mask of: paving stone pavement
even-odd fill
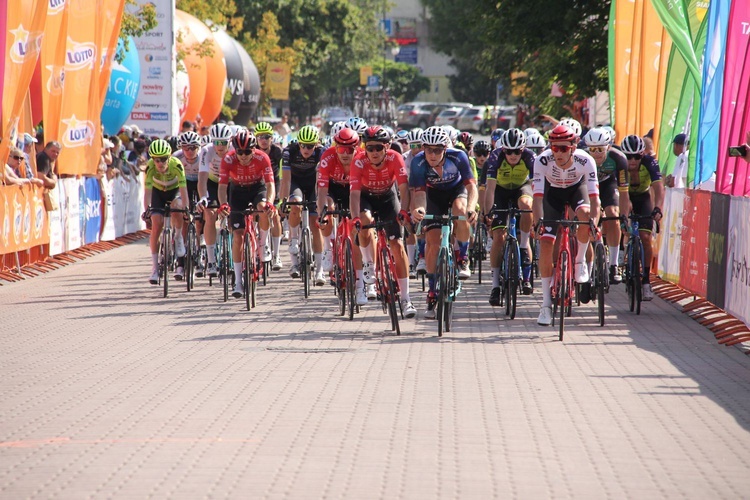
[[[471,280],[456,310],[454,330],[438,339],[434,320],[402,320],[403,336],[392,336],[378,304],[370,304],[352,322],[336,316],[332,288],[314,288],[311,300],[304,300],[300,283],[279,272],[259,292],[259,306],[249,313],[241,300],[220,301],[220,292],[201,279],[192,293],[176,287],[168,299],[147,283],[149,260],[145,241],[104,253],[25,282],[0,287],[3,316],[0,338],[0,498],[597,498],[743,498],[750,485],[750,359],[737,349],[718,346],[710,332],[661,299],[645,304],[639,317],[627,311],[623,287],[613,287],[608,299],[608,325],[599,329],[592,304],[575,308],[562,344],[552,328],[536,326],[539,296],[520,297],[518,317],[512,321],[487,303],[488,287]],[[412,295],[422,314],[424,296],[412,282]]]

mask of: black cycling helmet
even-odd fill
[[[370,126],[365,130],[363,138],[363,142],[374,142],[387,143],[391,142],[392,138],[391,134],[388,130],[383,127],[379,126]]]

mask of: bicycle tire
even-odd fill
[[[635,258],[634,259],[635,266],[634,267],[634,286],[635,308],[636,315],[640,315],[642,298],[642,293],[643,259],[643,248],[641,239],[636,237],[634,247],[635,249],[634,254]]]
[[[508,268],[508,283],[507,288],[508,292],[506,310],[506,315],[510,315],[510,319],[514,319],[516,314],[517,299],[517,295],[520,284],[519,249],[518,244],[516,240],[512,240],[510,246]]]
[[[348,305],[348,312],[349,320],[353,320],[356,307],[356,295],[355,291],[356,283],[356,275],[354,267],[351,241],[347,238],[344,243],[345,247],[345,279],[346,283],[345,286]]]
[[[484,254],[484,234],[486,230],[483,223],[480,222],[477,226],[477,230],[480,234],[478,240],[475,244],[475,248],[478,248],[476,253],[477,257],[476,270],[478,278],[478,283],[481,284],[482,282],[482,270]]]
[[[193,289],[194,267],[194,260],[197,256],[195,240],[195,227],[193,223],[189,223],[187,229],[187,241],[184,271],[185,275],[186,287],[188,292]]]
[[[168,277],[170,269],[170,262],[171,256],[170,252],[171,242],[171,230],[165,227],[163,234],[163,243],[162,247],[163,253],[162,255],[163,259],[163,296],[165,299],[168,295],[169,285],[169,281]]]
[[[447,286],[445,306],[445,313],[444,311],[445,319],[445,332],[451,332],[454,307],[454,301],[456,296],[457,284],[457,270],[454,264],[452,254],[448,253],[446,273],[447,277]]]
[[[228,231],[222,230],[220,239],[221,243],[221,252],[220,256],[221,264],[221,279],[223,283],[223,290],[224,302],[227,302],[229,294],[229,271],[230,263],[229,240]]]
[[[603,244],[599,243],[595,247],[595,263],[594,272],[595,274],[593,282],[596,288],[596,296],[599,324],[602,328],[605,323],[605,301],[606,273],[607,271],[605,250]]]
[[[393,270],[391,266],[390,254],[386,248],[381,253],[381,264],[383,268],[384,292],[383,300],[384,304],[387,302],[388,315],[389,315],[391,323],[391,330],[396,332],[396,335],[400,335],[400,329],[398,317],[397,307],[396,303],[398,299],[396,292],[393,275]]]
[[[345,283],[344,278],[344,271],[340,265],[340,255],[341,251],[340,247],[343,243],[337,237],[332,252],[333,263],[334,295],[337,297],[339,306],[339,316],[345,316],[347,311],[347,300]]]
[[[310,282],[311,278],[310,273],[309,237],[310,235],[309,228],[302,228],[302,235],[300,243],[300,259],[301,275],[303,283],[304,296],[307,300],[310,294]]]
[[[560,254],[561,258],[559,263],[562,278],[560,282],[560,292],[557,299],[560,305],[559,310],[560,314],[559,321],[559,341],[563,341],[564,335],[564,323],[566,314],[567,304],[569,300],[568,296],[570,292],[568,289],[569,284],[568,267],[568,254],[566,250],[563,250]]]
[[[243,237],[243,270],[242,274],[244,295],[245,295],[246,308],[249,312],[251,308],[250,285],[251,279],[252,281],[251,247],[249,234],[245,233]]]
[[[443,334],[445,317],[445,309],[447,285],[447,256],[445,248],[441,248],[439,254],[437,265],[437,271],[438,275],[436,278],[437,296],[436,315],[438,326],[438,335],[440,338]]]

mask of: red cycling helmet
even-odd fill
[[[568,126],[563,124],[559,124],[549,133],[549,142],[568,142],[572,143],[577,141],[578,138],[573,130]]]
[[[468,151],[472,148],[473,142],[473,135],[468,132],[463,132],[459,135],[458,139],[465,147]]]
[[[350,146],[355,147],[359,144],[360,138],[356,131],[349,128],[342,128],[334,137],[335,145],[342,146]]]
[[[254,148],[256,147],[257,143],[255,136],[247,130],[240,130],[235,136],[232,140],[235,149],[239,149],[242,150]]]
[[[380,126],[370,126],[365,130],[363,138],[364,142],[374,142],[389,143],[392,138],[390,132],[386,129]]]

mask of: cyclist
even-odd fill
[[[218,270],[216,264],[215,248],[216,242],[216,208],[218,208],[218,185],[222,160],[229,150],[232,133],[228,125],[221,123],[211,126],[209,130],[210,143],[202,148],[200,154],[200,162],[198,182],[198,190],[201,198],[197,209],[202,211],[204,219],[204,236],[207,250],[208,268],[209,277],[218,277]]]
[[[486,187],[487,171],[488,165],[487,161],[492,151],[492,147],[490,143],[483,140],[479,140],[472,147],[473,157],[476,162],[476,169],[478,189],[478,196],[480,208],[480,211],[484,212],[484,202],[486,195]],[[489,252],[491,248],[492,240],[491,235],[488,235],[486,249]]]
[[[533,168],[533,204],[534,218],[541,222],[542,219],[553,220],[561,219],[564,215],[566,203],[572,207],[579,222],[588,222],[591,213],[599,213],[599,196],[596,164],[593,158],[583,150],[576,150],[579,138],[569,126],[559,123],[549,134],[550,149],[544,152],[536,158]],[[539,262],[543,300],[537,323],[544,326],[550,325],[552,320],[552,311],[551,288],[553,272],[552,253],[558,224],[544,222],[540,246]],[[577,231],[577,250],[575,266],[575,280],[579,283],[587,283],[589,279],[588,267],[584,261],[590,238],[588,225],[580,224]]]
[[[323,152],[318,168],[317,179],[317,210],[320,214],[326,206],[331,211],[341,207],[349,208],[350,202],[349,180],[352,162],[359,150],[359,137],[356,132],[348,128],[340,128],[334,139],[335,145]],[[321,225],[324,242],[324,262],[328,268],[332,267],[332,248],[335,236],[334,230],[334,224],[331,218],[327,218],[326,223]],[[363,288],[357,288],[357,295],[356,300],[359,305],[367,304],[367,297]],[[361,269],[361,258],[359,252],[355,249],[353,253],[354,268]]]
[[[296,201],[316,202],[316,168],[320,160],[323,150],[319,143],[319,136],[318,131],[315,127],[308,125],[302,127],[298,133],[296,142],[291,144],[284,149],[282,159],[282,188],[281,198]],[[292,262],[289,274],[293,278],[297,278],[301,275],[298,262],[301,214],[301,206],[293,206],[289,215],[290,239],[289,250]],[[321,231],[317,224],[317,214],[314,206],[310,210],[310,229],[313,239],[312,243],[316,268],[314,281],[317,286],[325,285],[323,274],[322,257],[323,245]]]
[[[639,233],[644,249],[642,288],[642,300],[647,301],[652,300],[654,295],[650,283],[650,269],[653,255],[652,240],[653,222],[661,220],[664,197],[664,187],[658,163],[654,156],[644,155],[645,145],[643,139],[636,135],[630,135],[624,138],[620,146],[627,160],[629,181],[629,195],[633,213],[642,216],[653,216],[652,220],[647,219],[639,221]]]
[[[409,263],[409,273],[410,279],[415,279],[418,273],[422,273],[426,272],[426,266],[424,258],[424,253],[425,245],[424,234],[416,235],[411,231],[406,237],[407,256]],[[422,139],[423,129],[417,127],[409,131],[407,135],[407,140],[409,147],[409,151],[404,154],[404,161],[407,172],[407,177],[410,176],[410,168],[411,162],[415,156],[423,150]],[[410,200],[412,204],[414,200],[413,189],[410,188]],[[416,267],[414,264],[415,257],[417,261]],[[409,212],[414,207],[409,206]]]
[[[356,131],[361,141],[365,132],[368,127],[367,122],[363,118],[357,117],[350,117],[345,123],[345,127],[349,128]],[[363,145],[360,146],[363,147]]]
[[[541,134],[534,134],[527,137],[526,147],[530,150],[537,156],[541,154],[547,146],[546,142],[544,138]]]
[[[253,134],[247,130],[240,130],[232,140],[234,149],[222,159],[218,192],[221,214],[230,216],[230,224],[233,230],[232,247],[232,257],[235,275],[235,288],[232,295],[236,298],[241,298],[243,294],[242,277],[243,234],[245,227],[244,211],[251,202],[256,209],[274,211],[272,202],[275,198],[275,185],[270,159],[266,153],[256,148],[257,143]],[[270,225],[270,217],[259,217],[259,242],[265,242]],[[227,193],[230,180],[229,205],[227,201]],[[259,247],[259,253],[263,250]]]
[[[452,207],[452,215],[465,216],[467,220],[455,221],[455,235],[458,248],[458,278],[464,280],[470,278],[469,262],[467,257],[470,235],[470,225],[475,222],[477,215],[473,209],[476,205],[478,197],[475,179],[473,175],[468,157],[465,152],[449,147],[451,140],[446,130],[440,127],[429,127],[423,134],[424,152],[417,155],[412,162],[411,169],[410,184],[415,190],[415,198],[412,216],[417,221],[421,221],[426,214],[443,215]],[[435,280],[435,272],[440,244],[440,230],[440,224],[432,223],[425,224],[426,240],[426,260],[429,289],[425,318],[434,318],[436,301]]]
[[[409,131],[403,129],[398,131],[395,135],[396,140],[394,142],[399,144],[404,155],[409,152],[409,144],[408,139]]]
[[[597,165],[601,206],[606,217],[618,217],[628,211],[630,205],[628,172],[628,163],[624,154],[620,151],[610,147],[611,141],[611,134],[603,128],[593,128],[586,135],[584,139],[588,152],[594,159]],[[611,284],[619,284],[622,280],[619,268],[617,264],[619,256],[619,244],[621,237],[620,223],[616,220],[604,222],[604,232],[607,237],[610,263],[609,273]]]
[[[491,138],[491,145],[493,150],[497,148],[498,147],[497,143],[502,136],[505,132],[505,129],[501,128],[496,128],[496,129],[492,131],[490,138]]]
[[[276,195],[280,193],[280,173],[282,157],[283,153],[281,148],[272,142],[273,136],[273,128],[269,122],[260,122],[255,125],[254,132],[257,142],[257,148],[269,155],[274,175],[275,191]],[[272,269],[278,272],[282,267],[282,262],[280,254],[280,249],[282,233],[282,226],[280,217],[278,212],[274,210],[273,217],[273,222],[271,230],[272,246],[275,253],[272,258]],[[267,260],[268,254],[271,250],[264,241],[264,259]],[[268,200],[272,203],[276,200]]]
[[[172,149],[168,142],[162,139],[157,139],[150,143],[148,151],[150,158],[146,165],[144,201],[145,210],[142,216],[144,220],[150,218],[152,225],[150,239],[150,246],[152,261],[152,271],[149,281],[155,285],[159,283],[158,253],[159,249],[159,241],[163,227],[163,221],[166,203],[171,201],[171,207],[175,209],[182,209],[188,199],[187,186],[184,168],[180,160],[171,156]],[[171,219],[174,230],[175,254],[178,258],[182,258],[186,253],[182,232],[183,218],[182,213],[171,213]],[[174,275],[181,278],[183,274],[183,269],[179,266]]]
[[[392,138],[390,132],[379,126],[371,126],[366,129],[363,136],[366,151],[355,158],[350,178],[350,208],[356,226],[359,221],[365,225],[371,224],[376,212],[380,220],[391,222],[385,231],[389,239],[389,246],[394,258],[396,268],[395,272],[401,292],[401,306],[405,316],[410,319],[416,315],[416,311],[410,299],[407,257],[401,238],[401,228],[398,222],[398,215],[407,216],[407,211],[401,210],[401,206],[409,206],[409,194],[407,174],[402,155],[388,148]],[[362,253],[363,269],[358,274],[358,284],[371,284],[375,282],[374,269],[374,231],[370,230],[358,232],[359,245]],[[400,202],[395,190],[396,185],[400,196]]]
[[[534,176],[534,154],[525,148],[526,142],[526,135],[519,128],[511,128],[501,138],[498,144],[501,147],[494,150],[487,161],[487,186],[484,205],[484,213],[490,213],[493,205],[503,210],[510,205],[521,210],[532,210],[533,200],[533,192],[531,182]],[[505,226],[508,214],[499,214],[490,221],[493,241],[490,253],[490,261],[493,283],[489,301],[492,306],[500,306],[501,284],[500,270],[505,239]],[[522,265],[522,293],[528,295],[532,293],[532,287],[530,283],[531,263],[529,244],[529,236],[532,224],[532,213],[524,213],[520,215],[519,234],[519,243]]]
[[[188,199],[190,202],[190,210],[195,209],[195,201],[199,198],[198,194],[199,156],[199,152],[201,145],[201,138],[196,132],[188,131],[180,134],[177,139],[180,150],[174,152],[173,157],[179,159],[183,166],[185,173],[187,184]],[[196,276],[202,277],[204,272],[200,260],[196,267]],[[202,221],[196,219],[196,228],[197,234],[202,235]],[[184,263],[182,257],[178,261],[178,268],[184,268]],[[186,236],[187,226],[183,227],[183,237]],[[179,280],[183,278],[180,274],[174,277]]]

